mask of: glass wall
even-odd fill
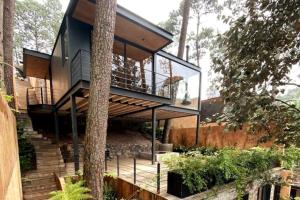
[[[197,71],[187,67],[174,61],[159,55],[157,55],[156,60],[156,82],[160,83],[158,86],[156,91],[157,95],[167,94],[171,94],[172,104],[176,106],[181,107],[192,109],[198,109],[199,89],[200,85],[199,84],[200,73]]]
[[[113,57],[112,78],[111,85],[136,91],[148,93],[152,93],[152,54],[146,51],[144,51],[128,44],[123,43],[119,41],[115,40],[113,48]]]

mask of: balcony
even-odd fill
[[[174,56],[161,51],[155,54],[150,53],[146,51],[130,45],[115,40],[113,50],[113,62],[112,69],[111,86],[133,91],[140,93],[144,93],[170,99],[170,104],[177,107],[185,108],[194,110],[198,110],[200,91],[200,69],[193,65]],[[81,80],[90,82],[90,52],[85,50],[79,50],[71,61],[71,80],[72,86]]]
[[[111,86],[129,90],[142,93],[150,94],[166,98],[170,98],[171,84],[170,79],[168,75],[155,72],[153,72],[152,67],[152,56],[142,64],[142,61],[139,61],[138,64],[134,61],[127,59],[126,65],[125,63],[120,55],[114,54],[113,57],[112,73],[111,80]],[[81,80],[86,81],[90,81],[90,52],[83,50],[79,50],[71,62],[71,83],[73,87],[76,83]]]
[[[44,87],[31,87],[33,88],[28,88],[26,94],[27,105],[28,113],[51,113],[52,111],[52,105],[50,88]]]

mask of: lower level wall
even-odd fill
[[[262,135],[258,133],[256,134],[248,134],[245,128],[235,131],[224,131],[224,125],[219,125],[215,123],[212,123],[201,127],[200,128],[198,135],[199,146],[208,146],[220,148],[231,146],[231,147],[244,148],[250,148],[258,145],[268,147],[272,145],[272,141],[267,142],[262,144],[258,142]],[[170,132],[170,143],[172,143],[176,146],[186,146],[188,147],[195,146],[196,136],[196,128],[173,128]]]
[[[22,192],[21,177],[19,161],[18,150],[18,145],[16,127],[16,122],[15,117],[8,106],[7,102],[0,96],[0,199],[7,200],[17,200],[22,199]]]

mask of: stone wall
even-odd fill
[[[268,147],[272,145],[271,141],[266,143],[260,144],[258,141],[262,135],[261,133],[253,134],[254,135],[247,134],[246,127],[241,130],[233,131],[224,131],[224,125],[219,125],[215,123],[210,123],[212,124],[206,125],[201,127],[198,136],[199,146],[210,146],[220,148],[231,146],[231,147],[244,148],[250,148],[258,145]],[[170,132],[170,142],[174,144],[174,146],[186,146],[190,147],[195,145],[196,137],[196,129],[194,126],[189,128],[172,128]]]
[[[111,144],[107,144],[107,148],[108,148],[110,152],[110,156],[112,157],[116,157],[118,155],[122,156],[122,158],[128,158],[133,157],[139,153],[143,152],[144,153],[151,153],[151,151],[152,145],[131,144],[115,145]]]
[[[20,169],[18,151],[18,146],[16,128],[16,122],[14,114],[12,113],[5,100],[0,95],[0,156],[0,199],[11,200],[22,199],[22,190]]]

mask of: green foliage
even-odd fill
[[[220,74],[220,93],[225,102],[224,114],[220,116],[219,121],[226,122],[228,128],[232,130],[239,129],[247,122],[249,126],[249,132],[253,133],[262,131],[266,133],[265,139],[276,138],[277,142],[289,145],[294,144],[300,144],[300,111],[293,102],[282,100],[277,96],[281,93],[285,93],[283,87],[290,85],[299,86],[290,80],[289,75],[291,68],[299,63],[300,59],[299,37],[300,25],[300,1],[296,0],[285,1],[283,0],[263,0],[253,1],[247,0],[245,6],[247,11],[236,20],[231,21],[230,25],[230,29],[218,38],[218,47],[213,56],[213,67],[215,72]]]
[[[56,37],[58,31],[63,17],[62,6],[59,0],[47,0],[43,1],[29,0],[17,0],[16,3],[15,26],[14,35],[14,45],[16,61],[22,60],[22,48],[24,47],[38,51],[41,51],[47,53],[51,53]]]
[[[292,146],[284,150],[272,148],[274,149],[253,148],[248,150],[242,150],[227,148],[217,151],[212,155],[195,154],[185,153],[178,157],[172,156],[166,156],[163,161],[170,169],[171,171],[182,175],[184,182],[192,192],[198,192],[206,190],[212,187],[226,184],[234,181],[239,199],[244,195],[246,186],[254,180],[262,179],[266,182],[272,181],[270,171],[272,168],[281,166],[287,169],[293,169],[297,166],[299,166],[300,153],[300,149]]]
[[[151,136],[152,136],[152,127],[150,126],[148,125],[150,124],[144,123],[143,124],[140,128],[140,131],[143,133],[145,133]],[[159,128],[156,128],[156,139],[161,140],[163,135],[163,129]]]
[[[5,94],[5,91],[4,93],[1,87],[0,90],[0,94],[7,102],[8,103],[12,101],[13,100],[13,96]]]
[[[49,200],[78,200],[91,199],[92,197],[89,193],[90,191],[91,190],[85,187],[84,186],[84,181],[82,180],[77,181],[79,182],[72,183],[71,178],[67,178],[66,180],[66,184],[63,191],[55,191],[50,193],[51,197]]]
[[[25,172],[31,170],[36,169],[36,158],[35,149],[33,145],[24,137],[24,124],[20,123],[17,123],[17,129],[18,141],[19,153],[20,167],[22,172]]]
[[[203,155],[214,155],[217,151],[218,150],[214,147],[191,147],[179,146],[174,148],[174,152],[184,153],[191,154],[195,153],[199,153]]]
[[[104,195],[104,200],[117,200],[117,196],[116,192],[112,186],[107,182],[105,182],[104,185],[104,192],[103,197]]]

